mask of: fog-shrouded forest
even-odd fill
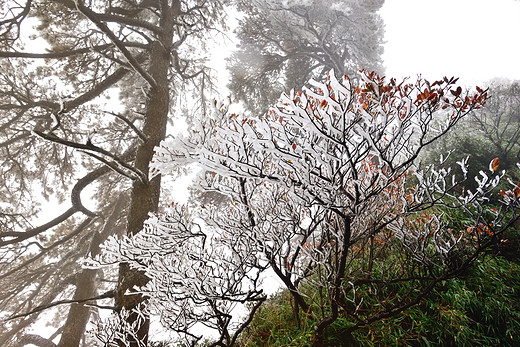
[[[385,346],[389,345],[510,346],[520,345],[520,142],[520,84],[501,78],[470,87],[449,74],[430,81],[420,76],[399,79],[384,75],[385,24],[380,12],[385,0],[0,0],[0,346]],[[216,55],[228,57],[216,65],[211,61]],[[228,76],[227,88],[222,88],[222,75]]]

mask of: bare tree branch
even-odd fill
[[[140,139],[144,142],[147,140],[146,136],[126,117],[118,113],[115,113],[110,111],[106,111],[104,112],[112,115],[123,121],[138,135]]]
[[[112,290],[102,294],[98,296],[86,299],[76,300],[62,300],[50,303],[50,304],[39,306],[32,310],[28,312],[19,314],[9,317],[6,321],[8,321],[30,315],[59,305],[79,303],[86,303],[84,302],[99,300],[107,298],[114,298],[114,291]]]
[[[73,56],[84,54],[92,51],[101,52],[113,46],[112,44],[105,44],[92,47],[87,47],[74,50],[66,50],[57,52],[37,53],[24,52],[8,51],[0,51],[0,58],[15,58],[44,59],[54,59],[67,58]]]
[[[59,216],[55,218],[49,222],[35,228],[30,229],[24,232],[4,232],[0,234],[2,240],[0,243],[0,247],[20,242],[24,240],[28,239],[48,230],[49,229],[61,223],[77,212],[76,208],[72,207],[66,211]],[[8,237],[12,237],[14,239],[4,240],[3,239]]]
[[[93,157],[102,162],[117,172],[124,175],[126,177],[133,179],[140,179],[143,183],[147,181],[147,176],[134,167],[128,164],[117,156],[93,144],[88,139],[86,144],[82,144],[59,138],[52,133],[44,133],[38,130],[34,130],[34,133],[46,140],[61,144],[73,148],[82,149],[84,153]],[[109,161],[93,153],[98,153],[110,158],[113,161]],[[128,170],[136,176],[134,177],[130,176],[123,170]],[[124,168],[122,170],[118,167]]]

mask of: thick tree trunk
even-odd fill
[[[60,341],[57,347],[78,347],[85,330],[90,314],[90,307],[86,306],[82,303],[78,303],[71,305]],[[76,283],[76,290],[73,297],[73,300],[80,300],[90,298],[96,296],[96,275],[98,270],[84,269],[78,276]]]
[[[170,55],[166,48],[172,46],[174,24],[173,20],[179,13],[179,2],[175,0],[173,7],[168,6],[168,1],[161,1],[161,17],[160,25],[163,30],[160,40],[152,43],[149,66],[149,72],[156,84],[149,89],[146,107],[145,121],[143,132],[147,139],[137,150],[134,167],[147,175],[149,169],[149,165],[154,153],[154,147],[159,145],[161,140],[165,138],[169,109],[169,90],[168,75]],[[127,235],[133,235],[140,231],[149,213],[157,210],[159,201],[160,189],[160,178],[159,176],[147,182],[134,181],[131,194],[130,208],[128,218]],[[148,278],[142,273],[130,268],[129,264],[124,263],[120,265],[118,285],[116,293],[115,304],[117,308],[125,309],[131,313],[126,322],[130,325],[137,323],[140,316],[131,310],[141,306],[145,300],[141,295],[125,295],[126,291],[131,291],[134,286],[143,286],[148,282]],[[138,324],[134,335],[126,334],[126,341],[120,341],[121,346],[125,342],[131,346],[138,346],[148,343],[149,318],[147,317]],[[137,342],[133,336],[137,336]]]

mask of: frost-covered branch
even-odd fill
[[[445,135],[466,115],[485,104],[487,91],[479,89],[464,96],[454,77],[431,82],[420,79],[415,83],[388,81],[373,73],[363,72],[359,83],[353,83],[346,76],[338,78],[331,71],[323,82],[311,81],[309,87],[282,95],[278,104],[263,116],[254,118],[231,113],[226,105],[215,103],[215,113],[200,118],[189,134],[161,143],[151,164],[152,175],[172,175],[195,163],[202,167],[195,184],[195,191],[219,193],[227,199],[186,207],[171,207],[166,214],[151,215],[146,228],[134,237],[110,241],[102,257],[91,263],[97,266],[124,261],[147,274],[151,283],[135,291],[151,297],[150,310],[160,313],[163,324],[195,341],[200,337],[194,332],[198,323],[219,331],[218,345],[228,345],[233,341],[231,324],[237,304],[252,302],[255,308],[264,299],[259,278],[267,269],[272,270],[290,292],[297,306],[317,319],[315,341],[323,341],[325,329],[338,318],[342,309],[358,322],[371,322],[400,312],[422,298],[441,280],[454,277],[518,218],[520,189],[514,185],[500,193],[500,207],[488,203],[508,174],[499,170],[499,160],[492,161],[488,171],[479,173],[475,192],[464,188],[468,171],[466,158],[459,162],[460,176],[455,169],[420,164],[419,158],[426,146]],[[386,283],[401,283],[409,289],[399,302],[367,308],[362,289],[379,290]],[[452,211],[465,215],[463,227],[450,221]],[[323,294],[319,300],[307,293],[311,287]],[[313,307],[321,307],[321,311],[313,312]]]

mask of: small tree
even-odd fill
[[[487,142],[491,144],[490,148],[495,151],[504,166],[509,167],[513,166],[516,161],[520,160],[520,148],[519,144],[520,136],[520,86],[518,81],[510,83],[494,83],[490,84],[491,94],[490,100],[486,108],[472,114],[471,121],[475,124],[481,135]]]
[[[509,191],[502,191],[500,207],[488,205],[488,198],[503,176],[497,160],[492,161],[488,172],[480,172],[476,192],[457,188],[467,177],[456,178],[449,169],[436,169],[433,165],[422,168],[417,158],[425,147],[446,134],[466,115],[485,104],[487,92],[477,87],[477,92],[463,94],[454,77],[431,83],[419,78],[415,84],[385,80],[374,73],[363,72],[359,85],[353,85],[346,76],[338,80],[331,72],[323,83],[310,80],[312,87],[282,95],[278,104],[262,117],[251,119],[232,113],[224,105],[217,105],[214,116],[201,118],[189,135],[164,142],[157,149],[151,168],[157,174],[176,174],[182,168],[197,162],[201,169],[195,188],[205,191],[216,191],[228,197],[228,203],[171,207],[169,214],[151,216],[145,229],[134,237],[110,240],[102,257],[97,258],[95,265],[123,261],[146,273],[151,280],[140,291],[151,297],[148,309],[160,313],[163,324],[195,340],[202,338],[195,327],[201,324],[217,329],[220,337],[214,345],[232,345],[250,321],[265,298],[261,291],[259,275],[270,268],[291,293],[297,319],[303,312],[315,322],[314,343],[318,346],[325,344],[327,328],[341,316],[352,322],[342,332],[342,339],[348,340],[352,331],[371,323],[397,314],[418,302],[440,282],[457,276],[518,217],[520,188],[513,184]],[[455,227],[442,215],[445,209],[464,211],[468,222],[462,227]],[[252,303],[248,318],[241,322],[231,320],[238,304]],[[466,158],[457,163],[467,173]]]

